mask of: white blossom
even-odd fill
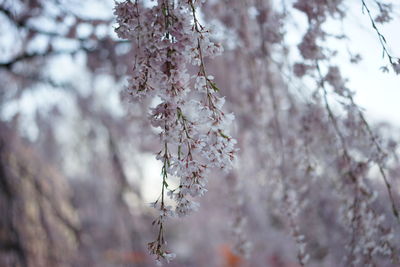
[[[116,31],[120,38],[130,39],[136,47],[135,63],[132,75],[129,79],[129,84],[123,94],[134,100],[139,100],[145,97],[158,97],[162,100],[156,107],[150,109],[150,119],[152,126],[161,130],[159,135],[162,147],[156,158],[163,163],[162,195],[159,201],[160,217],[156,220],[160,230],[159,238],[149,244],[149,251],[159,259],[170,260],[172,255],[164,251],[163,228],[162,224],[165,218],[176,215],[182,217],[197,209],[199,204],[189,198],[201,196],[207,191],[206,186],[207,180],[205,176],[210,168],[216,167],[226,170],[230,170],[234,158],[236,141],[229,135],[229,128],[234,118],[233,114],[226,114],[222,111],[225,99],[217,95],[219,90],[214,81],[214,77],[206,73],[204,57],[213,57],[223,52],[222,46],[210,40],[210,32],[197,21],[195,8],[199,5],[199,1],[178,1],[168,0],[159,2],[151,8],[140,6],[138,2],[126,1],[116,4],[115,12],[118,24]],[[169,174],[180,178],[179,188],[169,190],[167,181]],[[176,202],[174,210],[164,204],[164,190],[168,190],[166,194]],[[188,71],[190,64],[199,69],[196,76]],[[202,100],[192,100],[194,93]],[[194,83],[194,92],[189,86]]]

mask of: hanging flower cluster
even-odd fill
[[[225,170],[230,170],[234,158],[236,141],[228,133],[229,126],[234,118],[233,114],[223,113],[224,98],[218,96],[218,89],[211,75],[207,75],[204,59],[207,57],[211,58],[221,53],[223,48],[210,40],[210,31],[200,24],[196,15],[196,9],[199,1],[184,0],[160,0],[154,5],[147,8],[146,3],[126,1],[116,4],[115,13],[119,26],[115,29],[119,37],[132,40],[136,47],[135,63],[133,73],[129,80],[129,85],[124,92],[125,96],[136,100],[145,97],[156,97],[161,101],[156,107],[150,109],[150,119],[153,126],[160,130],[161,148],[156,157],[163,163],[161,196],[152,205],[160,211],[159,217],[153,223],[158,226],[159,230],[156,240],[148,244],[149,251],[158,259],[168,261],[175,256],[166,250],[166,242],[164,238],[164,223],[167,217],[185,216],[199,206],[192,198],[201,196],[206,192],[207,176],[209,169],[215,167]],[[170,176],[179,177],[179,187],[173,188],[167,183]],[[175,207],[167,206],[165,200],[167,194],[175,203]],[[190,73],[187,69],[195,69],[194,74]]]
[[[392,208],[393,215],[398,221],[399,217],[393,194],[386,173],[387,157],[379,141],[367,122],[361,110],[355,103],[353,98],[354,92],[347,88],[346,81],[342,76],[339,68],[330,62],[336,51],[331,51],[322,45],[329,34],[323,30],[323,25],[328,16],[344,16],[342,1],[332,1],[330,7],[319,9],[312,9],[311,6],[316,6],[319,0],[311,1],[298,0],[294,6],[307,16],[309,27],[298,47],[305,63],[297,63],[294,67],[295,75],[301,77],[307,75],[316,79],[317,85],[316,95],[323,104],[333,130],[338,148],[336,158],[339,178],[339,190],[342,200],[342,214],[341,222],[348,230],[351,237],[348,241],[346,247],[348,252],[344,260],[348,266],[371,266],[377,255],[393,258],[397,257],[393,244],[393,230],[384,224],[384,216],[374,208],[374,203],[377,197],[377,193],[366,181],[370,171],[373,167],[377,167],[385,185]],[[371,16],[371,12],[365,2],[361,1],[362,7],[366,9],[372,24],[380,39],[384,52],[392,65],[394,59],[386,49],[386,43],[377,28]],[[346,114],[343,121],[335,112],[330,102],[335,99]],[[388,20],[388,7],[377,2],[382,14],[381,22]]]

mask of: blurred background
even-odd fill
[[[154,238],[155,232],[151,225],[155,211],[148,205],[160,195],[160,164],[154,159],[159,147],[155,133],[147,120],[147,107],[152,102],[124,103],[118,96],[132,67],[133,53],[131,42],[117,39],[114,33],[113,0],[0,0],[0,266],[156,266],[146,249],[146,244]],[[291,108],[303,109],[307,101],[295,100],[295,105],[286,98],[287,91],[299,99],[308,98],[310,89],[299,93],[298,88],[313,87],[287,78],[293,74],[284,70],[280,62],[297,59],[296,53],[282,53],[289,47],[295,47],[301,38],[297,31],[304,28],[305,18],[295,13],[291,14],[285,33],[287,47],[271,47],[271,59],[264,70],[269,80],[251,79],[250,65],[264,55],[241,52],[243,46],[258,52],[258,37],[245,36],[250,30],[237,34],[244,41],[236,45],[229,28],[217,22],[213,15],[224,10],[214,1],[210,1],[203,19],[222,33],[217,36],[225,45],[226,54],[208,64],[227,100],[227,110],[235,112],[238,119],[232,133],[239,141],[240,157],[235,169],[228,175],[215,171],[210,179],[209,191],[202,201],[200,211],[187,218],[168,221],[167,239],[171,248],[178,256],[169,266],[299,266],[296,259],[296,245],[276,205],[281,197],[271,186],[275,163],[273,157],[276,152],[267,139],[274,135],[270,112],[272,108],[271,99],[264,99],[258,88],[277,87],[285,127],[290,128],[290,119],[297,120]],[[376,38],[358,4],[350,11],[344,31],[355,39],[350,48],[359,51],[366,59],[356,67],[343,58],[338,59],[352,88],[356,88],[359,104],[367,109],[368,118],[391,140],[398,140],[400,90],[398,76],[380,72],[379,67],[384,65]],[[299,202],[305,209],[300,225],[312,225],[308,231],[311,266],[339,266],[346,231],[329,218],[336,215],[330,196],[320,197],[332,187],[316,177],[331,174],[321,173],[314,176],[315,183],[299,193]],[[238,15],[233,18],[245,20],[243,29],[250,28],[254,19],[249,6],[243,7],[241,1],[232,1],[229,5]],[[393,47],[400,47],[397,19],[384,29]],[[379,209],[390,216],[390,207],[377,205]],[[376,182],[375,188],[380,192],[385,192],[381,184]],[[240,252],[252,251],[248,259]],[[394,166],[392,172],[397,175],[400,169]],[[322,193],[311,196],[309,191]],[[226,7],[229,1],[219,1]],[[293,135],[292,142],[301,137]],[[237,26],[244,22],[231,22]],[[394,188],[399,188],[397,179]],[[332,24],[333,31],[339,29]]]

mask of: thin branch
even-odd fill
[[[372,16],[371,12],[366,3],[365,0],[361,0],[362,4],[362,8],[366,10],[372,26],[378,36],[379,40],[383,50],[383,58],[386,54],[388,58],[391,65],[396,64],[395,60],[399,60],[399,58],[392,56],[389,51],[388,51],[386,38],[384,36],[379,30]]]
[[[82,50],[85,51],[89,51],[91,50],[87,48],[82,46],[77,49],[73,50],[60,50],[56,51],[52,50],[48,50],[43,53],[30,53],[26,52],[17,56],[14,58],[6,62],[0,62],[0,67],[4,68],[11,69],[12,66],[18,62],[31,59],[38,58],[42,58],[44,57],[57,55],[68,54],[72,55]]]

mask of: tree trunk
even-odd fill
[[[49,165],[41,161],[40,157],[11,130],[4,124],[0,122],[0,266],[30,266],[34,267],[49,266],[70,266],[79,242],[80,232],[76,215],[74,210],[70,203],[69,189],[63,177]]]

